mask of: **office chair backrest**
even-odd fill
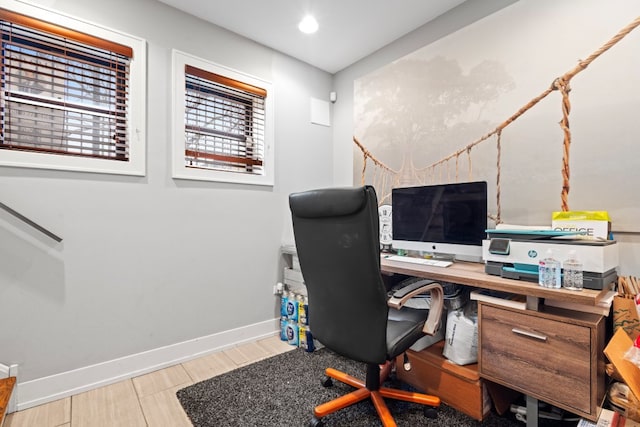
[[[386,334],[388,311],[386,290],[381,278],[380,265],[379,226],[377,199],[374,188],[370,186],[355,188],[337,188],[316,190],[291,194],[289,199],[296,245],[302,272],[307,288],[309,300],[309,323],[315,337],[328,348],[351,359],[367,363],[384,363],[386,359]]]

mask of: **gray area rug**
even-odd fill
[[[363,379],[365,374],[364,365],[348,360],[324,348],[312,353],[307,353],[299,349],[284,353],[201,382],[178,391],[176,395],[195,427],[247,426],[285,426],[290,427],[307,426],[312,416],[313,407],[353,390],[350,386],[334,381],[334,387],[325,388],[320,384],[326,367],[332,367]],[[391,400],[386,400],[398,426],[459,426],[522,427],[526,424],[518,422],[509,414],[501,417],[493,413],[481,423],[443,404],[438,409],[438,417],[434,419],[425,418],[421,405]],[[326,426],[368,427],[381,425],[372,403],[367,400],[322,418]],[[540,425],[570,425],[544,422]],[[406,389],[410,387],[395,384]]]

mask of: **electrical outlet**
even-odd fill
[[[273,287],[273,294],[276,295],[280,295],[282,294],[284,290],[284,286],[283,283],[279,282]]]

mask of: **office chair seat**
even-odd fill
[[[422,284],[397,293],[389,300],[381,275],[380,267],[378,203],[374,188],[366,186],[357,188],[338,188],[314,190],[291,194],[289,200],[298,255],[309,298],[309,323],[317,339],[329,349],[343,356],[366,364],[366,377],[364,381],[331,368],[326,369],[326,376],[356,387],[355,391],[315,407],[310,426],[320,426],[323,417],[366,399],[371,399],[384,427],[391,427],[397,425],[383,399],[390,398],[423,404],[431,408],[439,407],[440,399],[435,396],[388,388],[381,385],[394,366],[393,361],[426,333],[433,333],[437,330],[443,306],[443,288],[437,283]],[[423,292],[431,292],[431,308],[426,316],[424,312],[401,307],[410,297]]]

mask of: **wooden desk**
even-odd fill
[[[605,296],[609,289],[599,291],[585,289],[579,292],[562,289],[550,289],[541,287],[536,283],[508,279],[484,273],[484,264],[457,262],[448,267],[437,267],[385,259],[383,254],[381,258],[381,271],[386,274],[394,273],[463,285],[521,294],[527,296],[527,310],[510,309],[481,302],[479,308],[478,370],[481,377],[519,391],[527,395],[527,427],[538,426],[538,398],[595,422],[598,418],[605,390],[604,379],[604,366],[605,324],[603,316],[575,312],[542,306],[539,302],[545,298],[568,301],[580,304],[594,306]],[[568,372],[563,368],[563,359],[569,362],[581,373]],[[570,390],[553,389],[553,384],[570,386]],[[582,389],[576,398],[576,387]]]

